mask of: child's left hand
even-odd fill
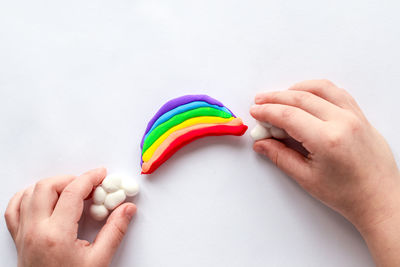
[[[98,168],[77,177],[71,176],[63,176],[50,178],[39,181],[36,185],[17,193],[10,201],[5,214],[6,223],[17,248],[18,258],[18,266],[108,266],[126,231],[129,223],[137,207],[131,203],[125,203],[114,210],[101,230],[93,243],[77,238],[78,223],[83,211],[84,201],[96,186],[100,184],[107,174],[105,168]]]

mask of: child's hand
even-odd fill
[[[84,200],[88,197],[94,188],[102,182],[106,175],[106,171],[103,167],[88,172],[78,177],[70,176],[62,176],[45,179],[40,181],[34,186],[18,193],[11,199],[5,214],[6,223],[14,241],[18,252],[18,266],[108,266],[125,233],[136,208],[132,203],[125,203],[114,210],[92,244],[85,240],[77,239],[78,223],[83,211]]]
[[[400,175],[390,148],[384,139],[378,132],[367,120],[353,98],[344,90],[325,80],[315,80],[298,83],[288,90],[279,92],[270,92],[258,94],[255,98],[255,104],[250,111],[251,115],[257,120],[267,122],[284,129],[292,137],[303,145],[308,150],[309,156],[305,157],[276,140],[268,139],[257,141],[254,145],[254,150],[267,156],[281,169],[296,180],[309,193],[346,217],[355,225],[366,238],[368,244],[370,240],[366,235],[384,228],[388,230],[387,223],[394,221],[400,222]],[[400,230],[397,230],[397,241],[400,241]],[[375,258],[379,258],[376,251],[371,248]],[[400,255],[399,246],[394,252]],[[386,248],[392,248],[386,242]],[[400,256],[397,256],[398,263]]]

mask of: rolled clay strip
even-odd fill
[[[148,124],[140,144],[142,149],[140,161],[142,168],[142,173],[148,173],[153,171],[174,153],[178,148],[182,147],[182,141],[185,144],[201,137],[211,135],[243,135],[247,128],[240,119],[236,121],[236,116],[225,106],[217,100],[205,95],[187,95],[170,100],[161,107],[153,117]],[[199,129],[206,129],[211,131],[208,133]],[[190,131],[195,131],[195,134],[190,134]],[[177,143],[180,139],[181,143]]]

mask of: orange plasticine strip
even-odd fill
[[[157,168],[183,146],[195,140],[205,136],[232,135],[243,135],[246,130],[247,130],[247,126],[242,123],[241,119],[237,118],[223,124],[200,124],[191,126],[177,131],[172,133],[157,149],[149,161],[143,163],[142,168],[142,174],[149,174],[156,170]]]

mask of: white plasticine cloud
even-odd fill
[[[115,209],[119,205],[124,202],[127,196],[131,197],[136,195],[139,191],[139,186],[135,181],[130,178],[124,176],[118,175],[108,175],[103,181],[101,185],[96,188],[93,194],[93,203],[90,207],[90,213],[92,217],[96,220],[100,221],[106,218],[111,210]]]
[[[288,137],[287,133],[282,129],[274,126],[269,123],[265,122],[258,122],[257,124],[252,130],[250,134],[253,140],[256,141],[273,137],[274,138],[279,139],[283,139]]]

